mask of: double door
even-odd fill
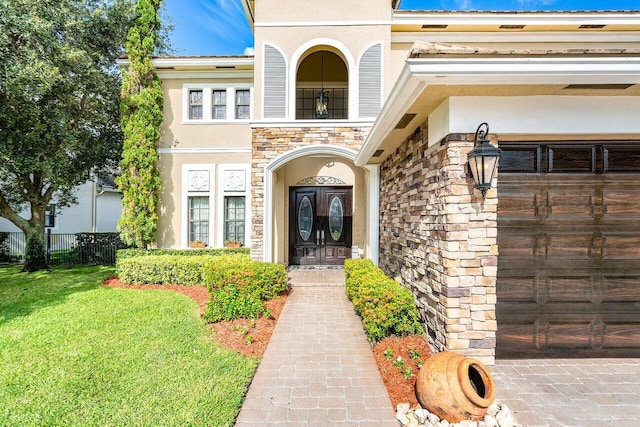
[[[289,264],[294,265],[340,265],[344,263],[344,259],[351,257],[352,234],[352,187],[295,187],[290,189],[289,240]]]

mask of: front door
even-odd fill
[[[295,187],[290,189],[289,243],[289,261],[291,265],[342,265],[345,259],[351,257],[352,234],[352,187]]]

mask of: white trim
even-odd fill
[[[413,32],[395,32],[391,34],[391,43],[412,43],[422,40],[430,42],[447,42],[474,45],[478,43],[504,43],[508,42],[529,43],[542,42],[565,43],[614,42],[637,42],[640,36],[638,31],[609,31],[605,32],[597,31],[586,32],[570,31],[545,31],[535,32],[523,30],[496,30],[498,31],[474,32],[455,32],[435,31]]]
[[[272,22],[255,22],[254,27],[339,27],[362,26],[377,26],[384,25],[386,26],[391,24],[391,20],[373,20],[369,21],[294,21]]]
[[[355,161],[356,166],[362,166],[369,161],[373,153],[395,127],[400,118],[408,111],[427,85],[445,85],[454,86],[495,84],[502,85],[568,84],[623,83],[640,83],[640,57],[612,57],[580,56],[576,57],[511,55],[499,56],[477,56],[469,57],[411,58],[407,60],[378,117],[366,139]]]
[[[323,144],[315,144],[294,149],[275,158],[265,167],[264,176],[263,239],[263,254],[262,259],[267,262],[273,262],[273,203],[274,192],[273,187],[274,178],[273,176],[277,169],[291,161],[301,157],[313,155],[325,154],[338,156],[353,161],[356,157],[357,153],[355,151],[342,147]]]
[[[183,249],[189,248],[189,231],[188,226],[189,222],[188,199],[191,196],[209,196],[209,247],[211,247],[215,237],[213,233],[214,228],[212,226],[216,220],[215,215],[216,211],[214,201],[215,203],[216,173],[215,175],[216,164],[203,163],[201,164],[182,164],[182,174],[180,187],[181,189],[180,223],[181,231],[181,239],[180,244]],[[207,170],[209,173],[209,190],[200,192],[189,192],[188,176],[189,170]]]
[[[355,121],[347,120],[300,120],[284,121],[277,119],[273,120],[264,120],[251,122],[251,128],[275,127],[288,128],[306,127],[315,128],[355,127],[370,127],[374,124],[374,120],[372,119],[368,121],[364,120]]]
[[[391,25],[458,25],[497,26],[505,24],[510,25],[559,26],[567,26],[588,24],[622,25],[640,25],[640,13],[635,12],[617,13],[613,12],[583,13],[541,12],[543,13],[509,12],[492,13],[488,12],[457,12],[453,12],[394,13],[392,18]]]
[[[158,148],[157,151],[160,154],[217,154],[240,153],[251,153],[253,149],[247,148],[248,149],[236,148],[178,148],[173,147],[169,148]]]
[[[288,94],[287,117],[291,120],[295,120],[296,114],[296,96],[297,70],[301,57],[313,47],[323,45],[333,47],[339,51],[347,62],[349,96],[348,113],[349,120],[354,120],[357,116],[353,116],[353,105],[358,102],[358,75],[356,63],[349,49],[342,43],[336,40],[327,38],[317,38],[308,41],[299,46],[292,56],[289,65]]]
[[[380,212],[380,165],[365,165],[364,167],[369,171],[369,178],[368,217],[368,228],[369,250],[369,257],[377,267],[379,263],[379,230],[380,224],[379,220]]]
[[[238,66],[253,66],[255,61],[253,56],[232,57],[181,57],[176,57],[156,58],[152,59],[153,68],[172,67],[190,67],[194,66],[205,67],[212,67],[219,66],[223,67]],[[118,65],[128,65],[128,60],[118,60]]]
[[[251,198],[251,177],[250,179],[251,164],[246,163],[240,164],[218,164],[218,172],[217,203],[219,215],[216,221],[216,230],[217,230],[215,242],[217,247],[224,247],[224,196],[245,196],[245,246],[251,247],[251,227],[252,221]],[[243,191],[225,191],[224,186],[224,173],[229,170],[242,170],[245,174],[245,186]]]
[[[253,80],[254,76],[253,70],[223,70],[223,71],[212,69],[214,70],[198,70],[188,71],[184,70],[178,71],[174,71],[166,70],[156,71],[156,75],[162,80],[181,79],[179,80],[190,79],[226,80],[233,79],[242,79]]]

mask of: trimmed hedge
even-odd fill
[[[122,282],[128,284],[166,284],[197,285],[204,284],[204,275],[213,259],[216,259],[210,255],[191,256],[159,255],[148,255],[146,256],[137,256],[126,258],[118,258],[116,266],[119,277]]]
[[[253,261],[244,256],[238,255],[232,255],[223,257],[216,257],[208,264],[204,279],[207,284],[211,297],[205,313],[205,320],[212,322],[223,320],[231,320],[237,318],[256,318],[265,313],[262,302],[275,298],[282,292],[287,289],[287,273],[284,265]]]
[[[378,342],[392,335],[401,336],[424,334],[424,329],[419,319],[418,312],[413,297],[409,291],[393,280],[389,278],[369,260],[353,259],[346,259],[345,264],[346,290],[347,296],[352,302],[355,310],[361,317],[363,326],[370,342]]]
[[[192,249],[122,249],[117,251],[117,260],[134,257],[153,256],[164,255],[187,256],[199,256],[201,255],[216,256],[231,254],[241,254],[250,255],[250,248],[246,247],[242,247],[240,248],[214,248]]]

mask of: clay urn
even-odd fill
[[[495,399],[495,388],[493,380],[486,367],[479,361],[454,352],[445,351],[438,353],[427,360],[420,370],[416,382],[416,395],[423,408],[450,422],[459,422],[465,420],[479,421],[483,419],[489,407]]]

